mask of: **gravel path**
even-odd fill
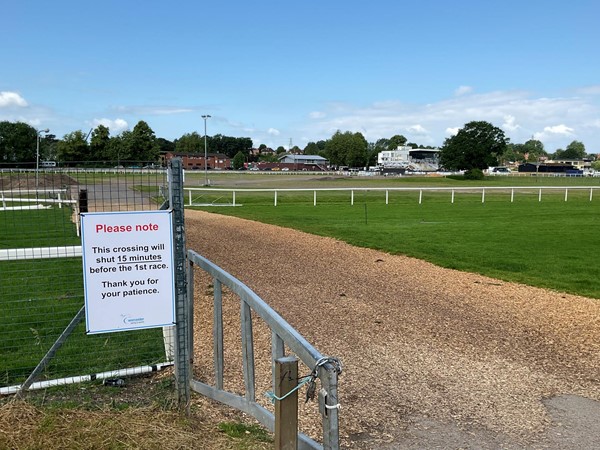
[[[196,211],[186,211],[187,244],[247,284],[325,355],[337,356],[344,362],[344,373],[340,376],[341,432],[346,448],[410,448],[600,448],[600,301],[521,285],[442,268],[420,260],[354,247],[333,239],[319,237],[279,227]],[[259,340],[256,346],[268,352],[269,339]]]

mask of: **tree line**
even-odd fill
[[[145,121],[139,121],[131,130],[127,130],[115,136],[110,136],[110,129],[103,125],[99,125],[88,133],[79,130],[67,134],[60,139],[52,134],[46,134],[25,123],[2,121],[0,125],[0,163],[34,163],[38,157],[38,143],[39,145],[39,159],[55,161],[63,165],[93,163],[125,164],[129,162],[152,164],[158,163],[160,154],[170,152],[193,153],[204,153],[205,138],[196,133],[186,134],[180,138],[172,141],[156,137],[155,133]],[[252,148],[252,139],[245,137],[240,138],[216,135],[206,137],[207,146],[211,153],[221,153],[232,158],[240,151],[247,156]]]
[[[440,164],[442,168],[449,170],[465,170],[468,177],[479,178],[483,176],[482,171],[488,168],[499,164],[533,162],[538,163],[548,159],[559,160],[582,160],[587,158],[593,160],[597,159],[595,154],[587,154],[583,142],[573,141],[564,149],[558,149],[552,154],[546,153],[542,141],[531,139],[522,144],[512,144],[501,129],[486,121],[473,121],[468,123],[453,136],[446,139],[440,150]]]
[[[158,137],[146,122],[140,121],[131,129],[111,137],[109,128],[101,124],[88,133],[79,130],[67,134],[58,140],[55,135],[40,132],[26,123],[2,121],[0,125],[0,163],[30,163],[36,161],[39,140],[39,160],[53,160],[65,165],[72,163],[109,163],[144,162],[148,164],[158,163],[160,153],[203,153],[206,145],[209,152],[223,154],[235,161],[237,167],[256,160],[277,161],[277,156],[288,151],[299,154],[321,155],[334,166],[365,167],[376,165],[378,152],[389,150],[394,150],[401,146],[416,148],[434,148],[407,141],[406,137],[399,134],[369,143],[360,132],[336,131],[330,139],[310,142],[302,149],[296,146],[287,150],[281,145],[275,151],[262,144],[254,152],[252,139],[248,137],[232,137],[219,134],[212,136],[203,136],[196,132],[188,133],[173,141]],[[482,120],[468,123],[453,136],[445,140],[440,150],[440,163],[446,170],[458,170],[485,169],[490,166],[512,162],[536,162],[544,159],[579,160],[588,157],[595,159],[595,155],[587,155],[584,144],[574,140],[564,149],[558,149],[552,154],[547,153],[542,142],[532,139],[520,144],[512,144],[500,128]]]

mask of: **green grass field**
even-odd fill
[[[516,179],[532,189],[517,192],[511,204],[509,191],[487,192],[483,204],[481,193],[457,193],[453,204],[449,192],[439,193],[425,192],[419,205],[419,192],[389,192],[389,204],[385,205],[385,194],[380,191],[356,191],[352,207],[349,192],[318,192],[317,206],[313,206],[313,192],[278,193],[278,207],[273,207],[273,193],[236,192],[236,203],[244,205],[239,207],[202,207],[207,211],[236,216],[297,229],[319,235],[334,237],[355,245],[378,249],[395,254],[403,254],[430,261],[441,266],[592,297],[600,299],[600,270],[596,262],[595,249],[600,248],[600,236],[595,231],[600,223],[600,191],[589,201],[589,190],[570,191],[566,202],[563,186],[597,185],[597,179],[545,179],[544,186],[554,184],[562,188],[544,193],[540,203],[535,179],[496,177],[483,183],[515,186]],[[481,181],[468,184],[445,180],[455,186],[482,186]],[[230,193],[218,193],[222,197],[217,203],[232,199]],[[379,186],[380,180],[360,187]],[[205,201],[216,193],[204,193]],[[410,185],[419,186],[415,181],[406,181]],[[322,187],[335,187],[335,182]]]
[[[24,381],[83,304],[83,279],[81,258],[57,258],[53,259],[0,261],[0,338],[3,344],[0,348],[0,385],[16,384]],[[164,352],[161,330],[145,330],[87,336],[82,322],[60,350],[43,376],[47,378],[80,375],[164,361]],[[43,210],[0,212],[0,249],[70,245],[79,245],[80,241],[70,217],[70,208],[52,208]]]

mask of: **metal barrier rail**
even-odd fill
[[[419,192],[419,205],[423,201],[422,196],[424,192],[447,192],[451,193],[451,203],[454,203],[455,197],[455,193],[459,192],[470,193],[481,193],[482,203],[485,202],[485,198],[486,192],[492,191],[501,192],[510,192],[510,202],[514,201],[515,191],[528,192],[534,191],[538,193],[538,200],[542,202],[542,191],[564,191],[564,197],[566,202],[568,199],[568,194],[569,190],[589,190],[589,200],[592,201],[593,197],[593,192],[600,189],[600,186],[505,186],[479,187],[475,186],[471,187],[376,187],[354,188],[270,188],[244,189],[222,188],[184,188],[184,191],[188,191],[188,201],[187,206],[194,206],[193,199],[193,192],[229,192],[232,196],[232,206],[237,206],[236,201],[236,193],[267,192],[273,193],[274,203],[276,207],[278,203],[278,192],[313,192],[313,204],[317,206],[317,192],[350,192],[350,204],[354,205],[354,196],[355,192],[385,192],[385,205],[389,204],[389,192]]]
[[[188,296],[190,300],[190,310],[193,309],[193,266],[196,265],[213,277],[214,287],[214,320],[213,325],[214,345],[213,352],[214,358],[215,380],[214,386],[192,379],[190,383],[192,390],[253,416],[271,431],[275,429],[274,414],[256,402],[255,386],[253,336],[252,332],[252,310],[269,326],[272,333],[272,368],[276,359],[283,358],[285,345],[307,366],[317,372],[322,387],[319,393],[319,407],[323,420],[323,442],[322,446],[304,434],[299,434],[299,449],[339,449],[339,444],[337,378],[342,369],[322,355],[266,303],[243,283],[208,260],[192,250],[188,250]],[[223,352],[223,329],[221,289],[223,284],[239,297],[241,301],[242,354],[245,391],[244,397],[234,393],[223,390],[224,363]],[[188,316],[193,320],[193,311]],[[194,326],[189,326],[190,333]]]

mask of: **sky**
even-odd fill
[[[438,146],[472,120],[485,120],[502,129],[514,144],[534,138],[542,141],[549,154],[575,140],[583,142],[588,153],[600,153],[600,2],[596,0],[504,0],[500,2],[465,0],[423,0],[411,2],[396,0],[261,1],[204,1],[108,0],[90,3],[71,0],[58,0],[48,3],[30,0],[0,0],[0,120],[27,122],[39,130],[48,129],[59,138],[78,129],[87,133],[100,124],[108,126],[113,137],[144,119],[158,136],[172,141],[187,133],[212,134],[252,138],[255,148],[264,143],[272,148],[298,146],[330,138],[337,131],[361,132],[369,142],[399,134],[418,144]]]

